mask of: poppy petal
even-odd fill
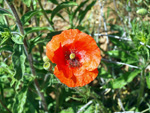
[[[74,43],[75,47],[81,56],[81,60],[80,61],[85,68],[86,69],[90,71],[91,71],[96,68],[97,68],[99,64],[101,59],[100,50],[97,45],[94,39],[90,36],[84,33],[80,33],[79,35],[78,33],[78,36],[75,42]]]
[[[46,49],[47,49],[46,53],[48,57],[52,62],[58,64],[55,66],[54,73],[58,79],[69,87],[74,87],[83,86],[89,83],[94,80],[97,76],[98,75],[98,71],[97,68],[99,64],[101,59],[100,50],[97,45],[95,41],[92,37],[87,34],[83,33],[80,31],[76,29],[69,29],[71,30],[66,30],[61,33],[61,34],[54,36],[50,42],[46,45]],[[74,60],[70,59],[69,60],[70,55],[70,53],[74,53],[76,55]]]
[[[53,60],[55,50],[56,51],[60,46],[60,42],[62,47],[64,46],[64,45],[73,43],[77,34],[81,32],[80,31],[76,29],[72,29],[70,30],[66,30],[61,33],[61,34],[53,36],[53,37],[50,42],[46,45],[46,51],[47,49],[46,54],[50,60],[54,63],[55,63]]]
[[[92,71],[84,70],[84,72],[80,75],[74,75],[74,72],[73,74],[72,72],[72,77],[68,78],[67,79],[65,75],[67,74],[63,71],[63,70],[58,68],[58,66],[55,66],[55,68],[54,73],[59,80],[63,83],[67,85],[69,87],[76,87],[80,86],[81,87],[87,84],[88,84],[96,78],[98,74],[98,70],[96,69]],[[73,70],[71,71],[73,72]]]

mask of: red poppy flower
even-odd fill
[[[97,45],[94,39],[90,36],[89,35],[82,32],[77,29],[69,29],[71,30],[66,30],[61,33],[61,34],[54,36],[50,42],[46,45],[46,54],[51,61],[56,64],[54,71],[55,76],[63,83],[67,85],[68,87],[72,87],[83,86],[89,83],[94,80],[97,76],[98,75],[98,71],[97,68],[100,62],[101,58],[100,54],[100,50]]]

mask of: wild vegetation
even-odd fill
[[[0,0],[0,113],[107,113],[131,111],[145,113],[150,113],[150,21],[150,0]],[[56,64],[51,62],[46,56],[46,44],[55,36],[68,29],[77,29],[93,37],[100,49],[102,58],[98,68],[98,76],[90,83],[82,87],[69,87],[62,83],[60,81],[54,74],[54,68]]]

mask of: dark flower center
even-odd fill
[[[74,50],[72,51],[73,50],[69,51],[66,51],[65,58],[68,66],[69,64],[69,67],[80,67],[81,65],[80,61],[79,63],[80,57],[80,55],[78,54],[79,53]]]

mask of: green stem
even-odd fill
[[[146,113],[144,112],[150,111],[150,108],[148,108],[144,110],[140,113]]]
[[[48,22],[49,26],[54,30],[55,29],[54,26],[51,25],[51,22],[48,17],[42,5],[41,0],[38,0],[38,2],[40,6],[40,8],[41,8],[44,15],[44,16]]]
[[[41,61],[42,59],[42,57],[43,49],[41,45],[39,45],[39,49],[40,55]],[[36,28],[38,25],[39,27],[39,23],[35,14],[34,19]],[[33,0],[31,2],[31,10],[34,11]],[[40,33],[40,32],[36,32],[38,36]]]
[[[12,113],[3,103],[0,99],[0,101],[1,105],[10,113]]]
[[[59,109],[59,99],[61,91],[61,87],[59,87],[58,85],[54,88],[58,89],[56,91],[56,103],[55,112],[53,113],[58,113]]]
[[[16,23],[21,34],[22,35],[24,35],[24,31],[23,26],[16,10],[13,4],[13,2],[12,4],[9,0],[5,0],[8,5],[10,8],[13,14],[16,19]],[[36,76],[35,69],[33,65],[33,61],[32,54],[28,54],[27,49],[28,51],[28,47],[27,42],[25,37],[23,43],[25,44],[23,44],[25,52],[27,56],[29,63],[32,75],[35,76]],[[42,105],[44,110],[47,111],[48,111],[47,105],[44,97],[44,94],[40,92],[41,90],[39,86],[38,80],[35,78],[34,82],[34,86],[39,96],[40,96]]]
[[[144,79],[145,71],[144,73],[145,69],[143,69],[141,73],[141,77],[140,86],[138,98],[137,102],[137,106],[139,106],[143,100],[144,89],[145,85],[145,77]]]

